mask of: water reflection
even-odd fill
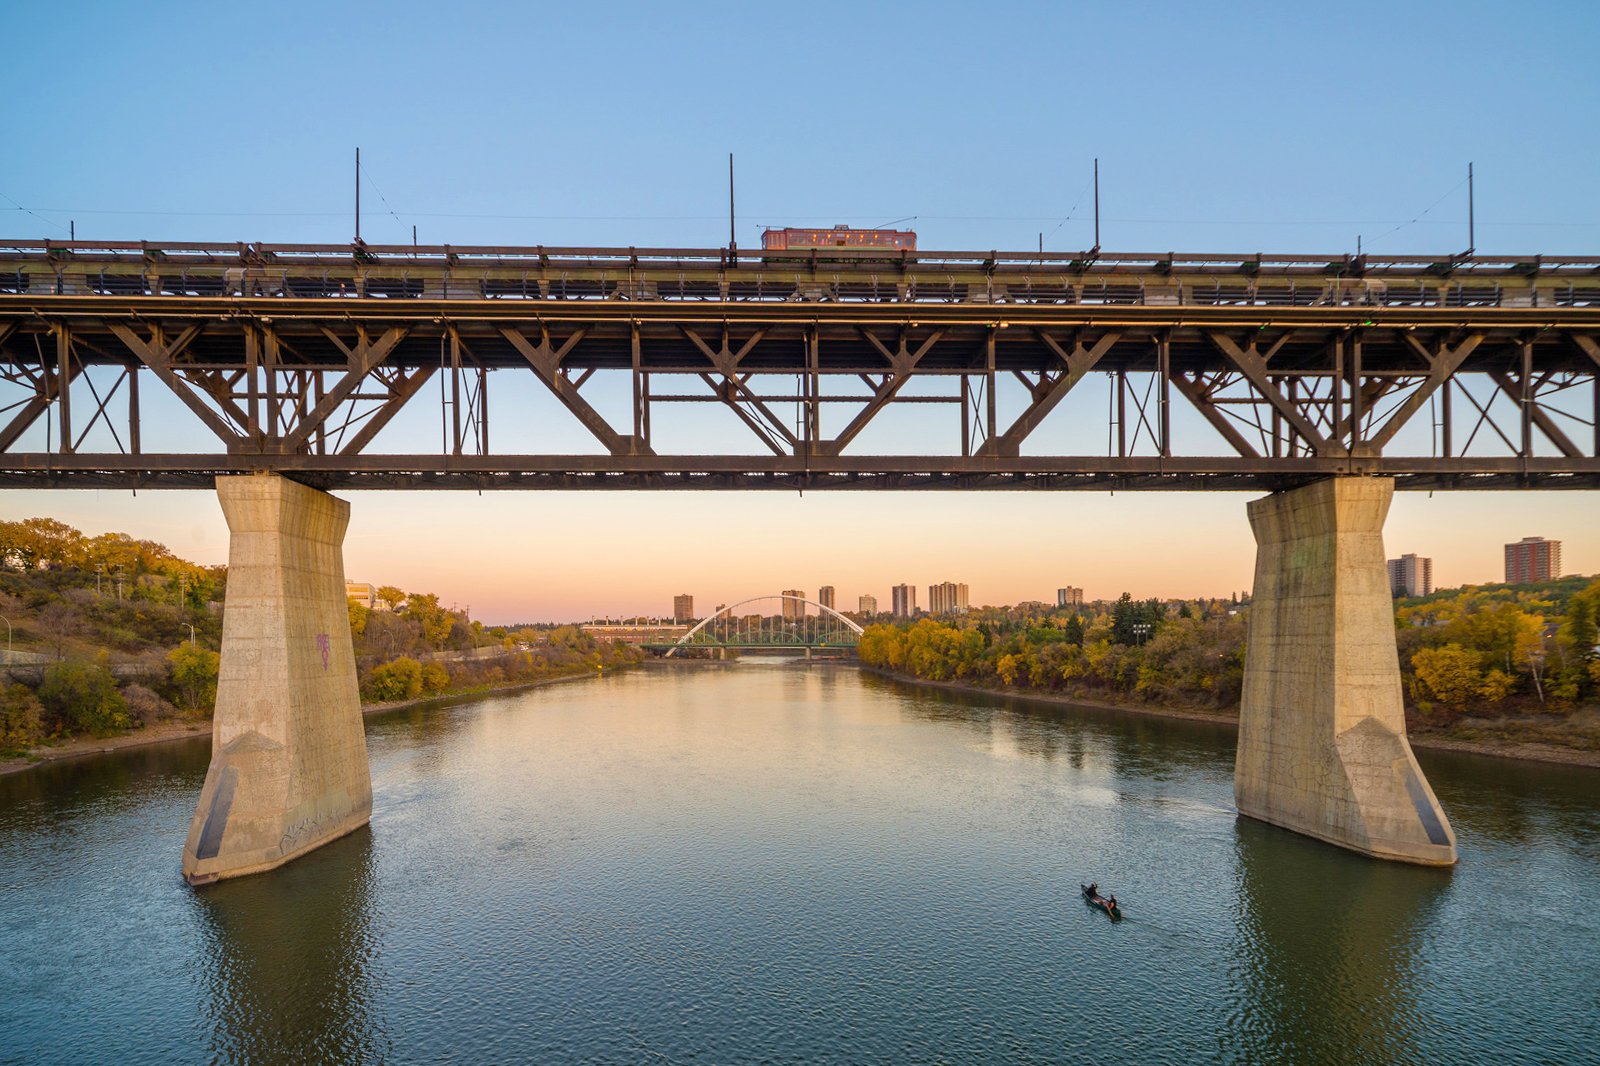
[[[1424,936],[1434,912],[1451,889],[1451,871],[1374,861],[1245,817],[1237,820],[1237,938],[1233,946],[1234,999],[1229,1012],[1230,1042],[1244,1061],[1283,1063],[1391,1063],[1423,1061],[1426,1042],[1419,1002],[1425,995]]]
[[[285,867],[260,876],[222,882],[194,895],[205,937],[203,1007],[211,1033],[213,1059],[231,1063],[324,1062],[379,1062],[391,1057],[389,1042],[374,1012],[374,968],[380,945],[373,918],[374,864],[371,832],[366,827]]]
[[[1193,773],[1232,772],[1235,733],[1232,722],[1167,718],[986,692],[980,695],[863,674],[861,684],[870,690],[914,696],[901,701],[912,716],[926,721],[962,725],[989,738],[1000,734],[1015,750],[1049,761],[1065,757],[1074,768],[1081,768],[1088,753],[1102,759],[1113,775],[1160,781]]]
[[[1589,767],[1517,761],[1453,752],[1423,750],[1418,753],[1420,763],[1453,824],[1471,826],[1470,846],[1498,845],[1527,846],[1558,838],[1566,849],[1591,856],[1600,855],[1600,820],[1594,816],[1600,805],[1600,773]]]
[[[129,796],[166,783],[186,786],[196,773],[202,779],[211,754],[209,732],[182,741],[137,746],[44,763],[23,772],[0,776],[0,810],[6,813],[5,828],[28,827],[30,814],[46,825],[56,824],[63,817],[63,802],[69,802],[79,811],[108,804],[122,805]]]

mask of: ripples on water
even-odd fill
[[[205,742],[135,750],[0,779],[0,1062],[845,1062],[1595,1062],[1600,934],[1600,773],[1425,756],[1426,769],[1461,838],[1462,865],[1449,872],[1372,861],[1233,815],[1231,733],[1222,728],[904,689],[846,668],[738,667],[648,671],[458,706],[401,712],[368,723],[376,802],[372,826],[275,872],[192,892],[180,882],[177,863],[208,756]],[[1129,919],[1115,926],[1082,904],[1076,885],[1092,878],[1120,895]]]

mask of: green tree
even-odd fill
[[[58,721],[71,728],[90,732],[98,736],[128,727],[130,723],[124,699],[117,689],[115,678],[103,661],[91,662],[79,659],[70,659],[53,663],[47,668],[37,696],[45,708]]]
[[[175,702],[185,710],[210,712],[214,707],[217,691],[220,663],[220,654],[206,648],[183,643],[168,653],[169,679]]]
[[[399,587],[385,585],[377,587],[374,591],[374,595],[378,602],[385,604],[389,612],[397,612],[407,596]]]

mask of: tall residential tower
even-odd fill
[[[1504,555],[1505,583],[1518,584],[1550,580],[1561,576],[1561,540],[1547,540],[1541,537],[1525,537],[1521,541],[1504,545]]]

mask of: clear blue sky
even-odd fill
[[[726,241],[726,153],[737,153],[740,244],[755,244],[759,224],[914,221],[923,248],[1032,248],[1081,249],[1092,242],[1088,185],[1093,158],[1102,160],[1102,242],[1112,250],[1353,251],[1358,233],[1370,252],[1455,251],[1466,246],[1466,162],[1477,164],[1477,244],[1483,252],[1592,254],[1600,245],[1598,7],[1588,4],[1096,5],[941,4],[463,5],[62,5],[11,6],[0,15],[8,47],[0,94],[8,103],[0,171],[0,234],[89,238],[341,241],[351,238],[352,149],[362,146],[366,239],[475,243],[714,245]],[[662,609],[685,587],[709,601],[793,586],[839,585],[842,602],[900,581],[966,580],[983,603],[1049,595],[1058,584],[1088,584],[1090,595],[1222,593],[1249,584],[1251,552],[1240,497],[1034,497],[978,509],[962,498],[767,496],[471,499],[418,526],[433,550],[394,556],[379,549],[420,498],[357,494],[348,559],[352,576],[413,585],[514,618]],[[513,593],[447,561],[486,529],[538,527],[557,545],[581,528],[679,523],[762,530],[826,520],[919,533],[890,568],[795,542],[787,565],[685,554],[587,562],[578,542],[559,573],[529,569]],[[1444,582],[1497,579],[1499,542],[1535,533],[1567,540],[1569,569],[1600,570],[1593,495],[1403,500],[1391,525],[1391,549],[1434,553]],[[0,499],[5,514],[51,513],[85,527],[164,536],[188,554],[220,558],[225,540],[214,500],[205,494],[13,493]],[[1194,544],[1169,573],[1143,557],[1065,553],[1050,531],[1086,525],[1120,543],[1180,516]],[[985,517],[1001,513],[1040,536],[991,566],[973,554]]]

